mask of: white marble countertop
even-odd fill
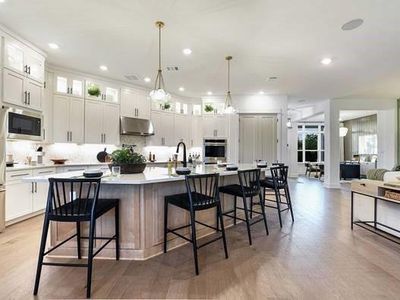
[[[108,172],[105,173],[102,178],[102,184],[138,185],[155,183],[170,182],[184,180],[185,176],[180,174],[180,176],[175,174],[171,175],[168,174],[168,169],[160,167],[152,167],[148,166],[143,173],[135,174],[123,174],[118,177],[114,177]],[[82,171],[77,171],[73,172],[61,173],[50,175],[24,177],[23,180],[30,182],[47,182],[49,178],[75,178],[82,177]],[[217,165],[200,165],[195,168],[197,169],[192,169],[192,174],[205,174],[218,173],[222,176],[235,175],[238,171],[228,171],[224,168],[218,168]],[[239,170],[247,170],[256,168],[255,164],[238,164]]]

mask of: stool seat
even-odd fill
[[[242,187],[238,184],[230,184],[232,185],[228,185],[220,187],[219,190],[221,193],[230,194],[230,195],[242,197],[243,195],[243,190],[246,197],[250,197],[259,195],[259,190],[249,187],[244,186]]]
[[[91,218],[91,212],[93,205],[94,198],[86,199],[79,198],[58,207],[52,209],[49,214],[49,219],[55,221],[70,222],[85,221],[89,221]],[[118,205],[119,199],[102,199],[98,198],[96,204],[94,214],[95,218],[97,218]]]
[[[213,197],[212,197],[202,194],[195,192],[191,192],[192,200],[193,210],[201,210],[208,209],[214,207],[215,207],[215,205]],[[165,196],[165,199],[168,203],[189,211],[190,209],[190,199],[188,193],[180,193],[182,194],[178,194],[167,196]]]
[[[275,187],[275,184],[272,178],[270,179],[268,179],[260,180],[260,186],[263,187],[271,189],[274,189]],[[286,185],[286,184],[281,182],[277,182],[277,186],[276,187],[279,189],[284,189]]]

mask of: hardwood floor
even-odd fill
[[[349,186],[344,186],[341,191],[324,189],[318,180],[302,178],[290,181],[295,215],[295,224],[291,223],[289,214],[284,213],[284,228],[280,230],[276,210],[267,209],[270,235],[266,237],[262,222],[252,227],[253,246],[249,247],[244,224],[227,229],[229,260],[224,259],[222,243],[215,243],[199,250],[200,275],[195,277],[191,249],[188,245],[146,261],[121,261],[95,260],[92,294],[94,298],[198,298],[247,299],[285,298],[320,299],[342,298],[353,299],[400,298],[400,246],[361,229],[350,230]],[[10,227],[0,235],[0,299],[33,299],[32,293],[42,217],[38,217]],[[38,298],[85,298],[86,269],[81,268],[66,268],[44,267]]]

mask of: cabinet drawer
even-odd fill
[[[56,172],[56,168],[54,167],[50,167],[52,168],[46,168],[34,169],[32,173],[33,173],[33,176],[43,176],[53,174],[57,173]]]
[[[32,176],[32,170],[21,170],[17,171],[8,171],[6,174],[6,183],[14,181],[18,181],[25,177],[30,176]]]
[[[351,183],[351,187],[352,191],[358,192],[370,195],[378,195],[378,183],[372,180],[363,180],[359,181],[354,181]]]

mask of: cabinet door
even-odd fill
[[[33,109],[40,110],[41,108],[42,99],[43,91],[42,84],[30,79],[26,79],[25,82],[25,87],[28,97],[28,103],[29,107]]]
[[[174,121],[174,114],[168,113],[164,113],[163,116],[162,120],[163,132],[164,130],[165,144],[167,146],[176,146],[176,143],[174,131],[175,131],[174,126],[175,128]]]
[[[137,94],[134,90],[126,88],[121,89],[121,97],[120,110],[121,116],[135,118],[137,118]]]
[[[108,102],[115,103],[119,103],[119,89],[114,87],[106,86],[105,85],[104,92],[105,100]]]
[[[70,91],[70,95],[74,97],[83,98],[83,97],[84,79],[74,78],[70,78],[69,83]]]
[[[120,124],[119,117],[119,105],[105,103],[103,106],[104,110],[103,115],[103,127],[104,139],[103,143],[108,144],[118,145],[120,141],[119,139],[120,135],[119,124]]]
[[[54,92],[57,94],[64,95],[68,95],[69,93],[69,81],[67,76],[59,74],[56,74],[54,79],[54,83],[55,87]]]
[[[203,116],[203,131],[204,137],[208,137],[208,138],[217,136],[216,121],[216,117],[214,116]]]
[[[33,184],[29,183],[18,181],[6,184],[6,221],[8,221],[28,214],[32,213],[32,196]]]
[[[177,114],[175,115],[174,130],[175,143],[183,142],[189,147],[191,146],[190,139],[190,129],[191,129],[189,117],[185,115],[181,115]]]
[[[48,191],[49,184],[45,182],[34,182],[33,190],[32,203],[32,208],[33,212],[39,211],[44,209],[46,207]],[[39,168],[41,169],[37,169],[33,170],[33,176],[42,176],[54,174],[56,173],[56,168]]]
[[[84,101],[80,99],[70,97],[72,98],[69,98],[70,103],[69,110],[69,126],[71,134],[71,142],[80,144],[84,143]]]
[[[151,101],[145,92],[140,92],[137,99],[137,105],[136,103],[137,111],[137,117],[141,119],[150,119]]]
[[[103,103],[94,101],[86,101],[85,110],[85,143],[100,144],[104,142],[102,137],[103,133]]]
[[[4,66],[10,69],[20,73],[23,74],[24,72],[24,50],[23,45],[16,41],[10,38],[5,38],[4,55]]]
[[[153,111],[152,113],[151,120],[153,124],[155,134],[149,138],[149,142],[148,140],[149,145],[156,146],[165,146],[166,144],[166,140],[165,135],[167,128],[165,127],[166,123],[164,123],[164,117],[165,113],[157,112]]]
[[[69,97],[56,95],[55,94],[53,102],[53,136],[54,142],[63,143],[68,142],[69,122],[69,113],[70,115],[69,106]]]
[[[203,124],[202,119],[203,118],[199,117],[192,116],[191,121],[191,138],[190,147],[202,147],[203,145]]]
[[[24,56],[25,60],[25,65],[27,66],[26,73],[28,77],[37,81],[41,83],[43,83],[44,79],[44,57],[38,53],[32,50],[26,48]]]
[[[217,135],[215,136],[220,137],[227,137],[228,135],[228,126],[229,122],[228,121],[227,116],[216,116],[214,122]]]
[[[24,88],[24,76],[15,72],[5,69],[4,68],[3,89],[3,101],[8,103],[15,104],[20,106],[26,104],[26,94]]]

